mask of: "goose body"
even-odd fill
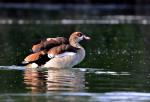
[[[44,66],[45,67],[49,67],[60,68],[73,67],[73,66],[78,64],[79,63],[83,60],[85,56],[85,52],[84,48],[80,49],[75,53],[73,52],[64,52],[63,54],[59,54],[55,56],[57,57],[53,58],[47,62],[46,63]]]
[[[86,36],[83,33],[79,32],[75,32],[71,34],[69,40],[63,37],[51,38],[47,38],[46,40],[42,40],[42,41],[34,45],[33,45],[32,49],[33,53],[27,56],[22,63],[26,65],[26,67],[32,68],[36,68],[40,66],[50,68],[48,67],[61,68],[72,67],[78,64],[84,59],[85,55],[85,50],[79,43],[79,42],[84,40],[88,40],[91,38]]]

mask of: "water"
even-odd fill
[[[121,24],[117,23],[118,24],[99,23],[93,24],[95,23],[68,23],[70,24],[56,22],[58,24],[50,23],[43,23],[42,20],[37,24],[32,22],[24,23],[24,20],[19,20],[20,23],[13,23],[14,21],[10,24],[6,23],[1,23],[0,28],[0,35],[1,33],[0,42],[1,42],[0,49],[0,83],[0,101],[5,102],[14,102],[39,101],[43,102],[47,101],[51,101],[53,102],[58,101],[67,102],[65,101],[82,102],[114,102],[118,101],[125,102],[141,102],[150,101],[150,90],[149,86],[150,82],[149,60],[150,62],[149,47],[149,27],[148,23],[137,23],[132,24],[132,22],[128,23]],[[31,45],[39,39],[47,37],[51,37],[62,36],[68,37],[74,31],[82,31],[88,35],[93,39],[90,41],[82,44],[86,50],[86,57],[83,62],[73,68],[57,69],[52,68],[46,69],[47,68],[39,69],[27,69],[23,67],[16,66],[16,64],[20,63],[24,58],[31,50]],[[143,22],[140,17],[136,21]],[[124,16],[120,16],[119,20]],[[146,22],[149,22],[147,18]],[[133,21],[136,19],[132,19]]]
[[[116,72],[104,69],[89,68],[57,69],[25,69],[24,67],[10,66],[1,66],[0,69],[0,74],[1,72],[0,78],[1,82],[0,87],[0,100],[3,102],[9,101],[9,102],[13,101],[17,102],[22,101],[22,102],[31,101],[38,101],[43,102],[51,100],[52,102],[54,101],[58,101],[62,100],[62,102],[70,101],[77,102],[75,101],[86,102],[84,101],[91,102],[111,102],[122,101],[127,102],[125,101],[135,102],[148,101],[150,100],[149,85],[149,80],[145,82],[141,80],[139,81],[135,75],[137,73],[125,72]],[[6,76],[7,73],[7,78]]]

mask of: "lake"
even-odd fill
[[[0,87],[0,102],[24,102],[29,101],[34,102],[38,101],[43,102],[56,102],[61,100],[63,102],[114,102],[118,101],[129,102],[141,102],[150,101],[150,72],[149,68],[150,64],[149,45],[149,25],[137,24],[130,24],[126,23],[122,24],[107,24],[81,23],[69,24],[49,23],[45,24],[41,23],[36,24],[32,22],[26,23],[24,25],[24,21],[17,21],[21,23],[1,24],[0,27],[0,43],[1,41],[0,49],[0,78],[1,82]],[[86,48],[86,58],[78,65],[73,68],[69,68],[57,69],[53,68],[33,69],[28,69],[24,67],[15,66],[22,61],[26,55],[30,53],[32,44],[42,38],[62,36],[69,37],[70,33],[76,31],[80,31],[90,36],[92,40],[81,44]]]

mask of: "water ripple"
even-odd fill
[[[82,98],[82,102],[86,101],[87,102],[137,102],[150,101],[150,93],[131,92],[115,92],[99,93],[92,93],[72,92],[74,93],[70,92],[63,92],[57,93],[49,92],[51,93],[39,94],[22,93],[18,94],[0,94],[1,99],[4,101],[6,101],[8,98],[8,96],[10,100],[16,101],[21,98],[23,98],[20,100],[26,100],[26,99],[30,100],[34,98],[34,100],[42,99],[43,100],[56,100],[54,101],[59,100],[65,100],[63,101],[67,100],[70,101],[74,100],[73,102],[81,101]],[[30,98],[31,97],[33,98]]]

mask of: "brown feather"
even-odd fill
[[[67,39],[63,37],[58,37],[56,38],[47,38],[50,40],[43,40],[38,44],[33,45],[32,50],[34,52],[38,52],[42,50],[48,50],[52,48],[53,47],[58,46],[62,44],[68,44],[69,43]]]
[[[78,48],[76,48],[68,44],[62,44],[62,45],[55,47],[54,47],[48,51],[48,54],[52,54],[55,55],[63,53],[66,51],[69,52],[77,52]]]
[[[27,62],[32,62],[37,60],[42,56],[46,54],[46,52],[44,51],[39,51],[41,52],[37,52],[29,55],[23,60]]]

